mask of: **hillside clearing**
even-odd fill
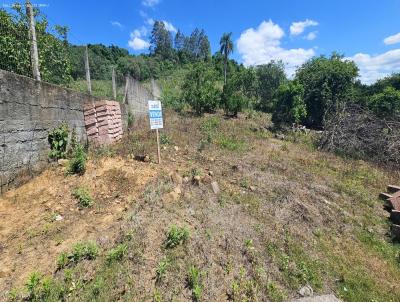
[[[308,284],[317,293],[334,293],[345,301],[400,301],[399,246],[388,239],[388,215],[377,196],[389,183],[399,183],[399,177],[393,173],[361,161],[350,160],[315,150],[309,142],[309,137],[297,134],[278,141],[266,128],[270,123],[268,114],[246,113],[235,119],[227,119],[217,114],[199,118],[167,112],[165,130],[161,134],[163,164],[134,161],[134,156],[148,154],[155,160],[155,135],[147,130],[147,125],[126,135],[120,143],[110,147],[92,151],[87,173],[83,177],[66,176],[61,166],[55,166],[23,186],[7,193],[0,200],[0,291],[4,300],[11,298],[56,301],[62,297],[68,301],[224,301],[283,301],[298,296],[299,289]],[[73,258],[75,243],[93,241],[98,247],[98,256],[89,259],[82,256]],[[80,209],[72,193],[77,186],[86,187],[95,201],[92,207]],[[64,251],[74,261],[57,268],[57,260]],[[222,193],[214,194],[211,184],[215,180]],[[165,243],[167,238],[177,241],[172,246]]]

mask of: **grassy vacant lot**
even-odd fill
[[[399,245],[390,242],[388,216],[377,196],[390,183],[400,184],[398,174],[364,162],[347,159],[316,150],[311,143],[310,137],[300,134],[288,136],[285,140],[277,140],[265,127],[270,124],[268,116],[249,112],[236,119],[226,119],[219,114],[200,118],[166,113],[165,130],[161,134],[163,164],[159,166],[151,161],[156,159],[155,135],[144,125],[131,133],[115,146],[91,151],[88,169],[84,177],[65,176],[62,167],[54,167],[24,186],[5,195],[0,202],[0,232],[2,247],[0,290],[6,299],[41,301],[45,300],[90,301],[284,301],[298,296],[298,290],[308,283],[316,293],[334,293],[345,301],[400,301],[400,280]],[[151,163],[135,161],[135,155],[150,154]],[[90,201],[85,208],[74,196],[81,196]],[[211,182],[218,182],[220,193],[213,193]],[[77,187],[85,189],[84,194],[76,195]],[[60,213],[63,220],[55,219]]]

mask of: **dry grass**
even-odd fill
[[[265,128],[270,124],[268,116],[251,113],[245,114],[236,119],[226,119],[219,115],[202,117],[180,116],[167,111],[162,150],[163,165],[133,161],[134,156],[148,154],[153,162],[156,157],[155,135],[144,126],[125,136],[121,143],[92,153],[88,172],[82,177],[64,177],[60,168],[50,169],[28,184],[5,195],[0,203],[2,216],[11,222],[0,224],[0,234],[6,243],[3,247],[6,257],[0,260],[2,270],[1,289],[20,288],[28,273],[36,269],[52,277],[54,284],[48,297],[64,295],[68,301],[152,301],[190,300],[213,301],[283,301],[297,296],[298,289],[308,283],[318,293],[334,293],[347,301],[400,301],[398,246],[389,241],[387,215],[376,195],[389,183],[399,183],[399,176],[361,161],[349,160],[315,150],[306,137],[291,137],[285,141],[278,140]],[[77,240],[92,240],[99,242],[100,253],[96,260],[82,262],[71,268],[55,271],[55,259],[61,251],[69,250]],[[92,190],[96,210],[68,211],[73,206],[69,190],[80,183]],[[188,229],[189,239],[171,248],[164,246],[167,234],[172,225]],[[47,233],[42,232],[44,218],[59,203],[66,218],[52,224]],[[176,187],[169,176],[172,171],[190,179],[179,186],[181,194],[173,194]],[[107,260],[119,246],[124,246],[124,255],[112,262]],[[213,193],[210,182],[217,181],[221,190],[219,196]],[[190,180],[196,174],[203,178],[199,186]],[[194,267],[198,280],[193,284]],[[19,299],[22,292],[11,292]],[[60,245],[55,244],[58,236],[62,239]],[[24,247],[17,253],[19,244]]]

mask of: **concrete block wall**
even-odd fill
[[[123,127],[120,103],[113,101],[102,100],[91,104],[89,103],[85,104],[84,109],[84,115],[86,130],[89,142],[99,145],[109,144],[119,140],[122,136],[123,131]]]
[[[21,184],[48,166],[49,162],[48,154],[50,150],[48,142],[48,132],[58,126],[63,122],[67,122],[71,131],[74,129],[79,141],[86,143],[87,139],[84,111],[85,104],[95,104],[100,103],[104,105],[104,101],[86,94],[79,93],[56,85],[38,81],[6,71],[0,70],[0,194],[11,187]],[[122,111],[118,111],[116,101],[104,110],[107,117],[100,121],[106,124],[107,131],[103,128],[100,132],[111,138],[119,137],[121,133],[121,125],[125,130],[127,126],[127,111],[124,104]],[[119,118],[126,119],[119,122],[114,121]]]

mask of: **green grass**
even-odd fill
[[[75,188],[72,194],[74,198],[76,198],[78,202],[78,204],[81,208],[85,208],[90,207],[92,206],[94,202],[87,188],[83,187],[79,187]]]
[[[164,278],[168,268],[170,267],[171,263],[170,259],[168,257],[164,257],[158,264],[156,270],[156,278],[157,282],[159,282]]]
[[[220,148],[231,151],[242,151],[246,150],[246,146],[244,141],[234,136],[229,136],[221,134],[216,137],[215,142]]]
[[[189,268],[188,273],[188,285],[191,290],[192,290],[192,297],[194,301],[200,301],[202,292],[202,273],[199,268],[193,265],[192,264]]]

